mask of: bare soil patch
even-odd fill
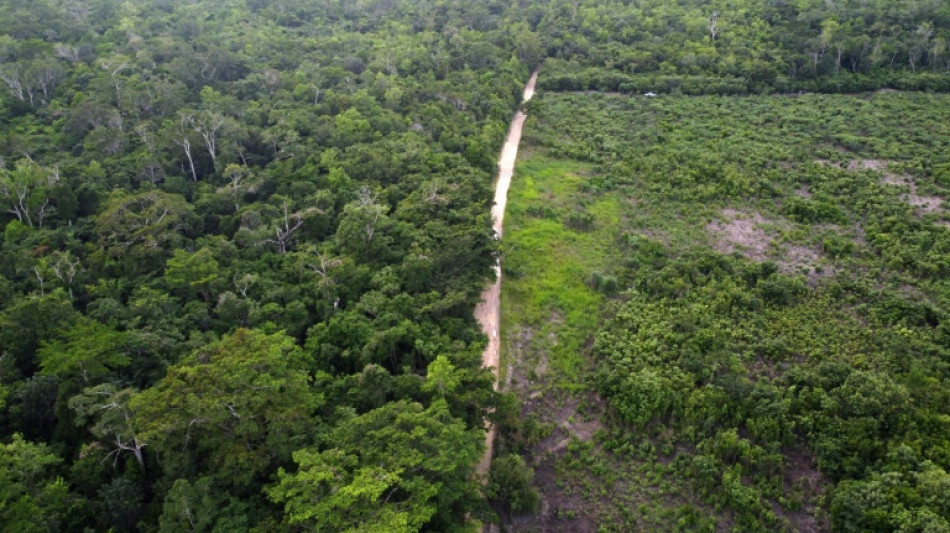
[[[889,172],[887,169],[890,162],[883,160],[867,159],[850,161],[846,166],[824,159],[816,159],[815,163],[851,171],[869,170],[882,173],[881,184],[910,188],[909,192],[902,195],[902,199],[914,208],[919,215],[945,212],[943,207],[944,199],[936,195],[923,195],[918,193],[918,187],[910,176]]]
[[[915,193],[909,193],[902,196],[908,203],[922,214],[943,212],[943,207],[944,199],[939,196],[928,196]]]
[[[856,160],[849,162],[846,168],[848,170],[867,170],[882,171],[887,168],[888,161],[876,160],[866,159],[868,160]]]
[[[904,175],[898,175],[891,173],[884,173],[882,180],[882,184],[905,188],[909,191],[901,195],[901,199],[914,208],[918,215],[933,213],[942,213],[947,211],[943,207],[945,201],[943,197],[936,195],[926,195],[919,192],[917,185],[910,176]]]
[[[780,264],[780,268],[791,269],[817,265],[822,257],[822,255],[816,248],[795,244],[787,244],[782,247],[784,256]]]
[[[802,499],[802,508],[798,511],[786,511],[778,515],[787,519],[793,531],[808,533],[828,530],[830,526],[827,522],[827,518],[822,516],[818,512],[817,504],[820,500],[824,491],[830,484],[826,478],[821,474],[813,457],[801,449],[795,448],[785,453],[788,460],[784,482],[784,487],[786,495],[799,494]]]
[[[512,516],[505,526],[505,530],[513,532],[551,533],[562,532],[594,533],[598,531],[598,524],[594,517],[583,512],[589,505],[575,494],[570,494],[558,488],[559,477],[555,468],[555,464],[564,452],[556,454],[549,454],[541,459],[535,466],[535,483],[542,495],[541,510],[535,515]]]
[[[775,228],[791,228],[793,223],[784,219],[767,219],[757,212],[744,212],[733,209],[724,209],[721,213],[722,218],[707,225],[707,230],[711,236],[714,249],[725,254],[740,253],[751,260],[759,262],[770,260],[775,261],[781,272],[792,274],[800,273],[807,268],[809,277],[813,280],[831,273],[825,270],[820,273],[814,268],[822,263],[823,255],[816,247],[797,244],[776,242]]]
[[[886,185],[915,187],[914,183],[909,176],[903,175],[899,175],[891,173],[885,173],[882,178],[881,182]]]
[[[773,238],[761,227],[765,220],[758,212],[745,213],[731,209],[724,209],[721,214],[724,220],[715,221],[707,225],[707,229],[714,237],[714,246],[717,251],[727,254],[738,252],[755,261],[765,261],[767,257],[767,252]]]
[[[601,421],[605,408],[604,402],[592,393],[572,393],[547,386],[526,397],[521,410],[522,419],[533,417],[550,430],[545,437],[532,446],[525,457],[535,470],[534,484],[541,497],[541,508],[537,513],[520,515],[503,516],[502,529],[511,532],[549,532],[572,531],[592,533],[598,531],[600,521],[594,515],[596,508],[578,492],[566,489],[565,480],[557,471],[557,465],[567,451],[568,445],[575,439],[588,442],[603,426]],[[525,367],[516,367],[511,370],[516,374],[515,381],[527,379]]]

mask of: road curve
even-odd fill
[[[503,224],[507,200],[507,194],[510,186],[524,123],[528,116],[520,109],[514,116],[498,162],[498,176],[495,187],[494,203],[491,211],[494,231],[499,239],[503,233]],[[502,279],[500,261],[495,265],[496,281],[481,294],[481,303],[475,307],[475,316],[481,327],[489,339],[488,344],[483,353],[483,366],[491,368],[495,376],[495,388],[498,388],[498,370],[500,362],[500,343],[499,330],[500,308],[500,293]],[[485,453],[477,468],[477,474],[483,479],[487,476],[493,453],[493,445],[495,434],[495,428],[490,426],[486,435],[486,448]],[[534,96],[540,65],[532,72],[523,94],[523,101],[527,102]]]

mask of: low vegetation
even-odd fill
[[[542,472],[551,467],[556,486],[540,485],[545,498],[563,506],[540,520],[604,524],[607,530],[773,530],[908,531],[947,527],[950,518],[940,496],[950,481],[946,425],[950,411],[946,316],[950,301],[946,279],[950,236],[943,201],[950,193],[943,171],[950,98],[918,93],[873,93],[852,96],[688,97],[655,98],[545,93],[532,103],[528,133],[533,146],[518,168],[521,185],[513,187],[505,269],[518,275],[506,279],[505,332],[511,370],[526,361],[551,359],[550,373],[531,382],[535,392],[523,413],[528,427],[541,426],[540,439],[523,430],[509,433],[510,444],[531,456]],[[595,213],[593,230],[585,231],[555,222],[574,213]],[[540,298],[544,280],[556,276],[566,288],[562,298]],[[604,422],[602,430],[585,434],[577,422],[581,416]],[[559,365],[563,343],[570,343],[571,365]],[[596,214],[615,220],[599,231]],[[562,257],[579,267],[567,272]],[[914,196],[936,199],[924,206]]]

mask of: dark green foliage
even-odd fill
[[[534,473],[532,469],[526,465],[522,457],[518,455],[508,455],[494,458],[489,473],[487,492],[488,497],[514,513],[528,513],[537,511],[540,505],[540,497],[532,484]]]
[[[541,56],[536,33],[524,29],[520,57],[513,57],[514,38],[505,26],[519,17],[516,9],[499,1],[470,5],[411,0],[361,5],[303,0],[288,3],[146,2],[91,1],[78,6],[43,1],[0,5],[0,346],[0,444],[10,443],[14,432],[59,454],[24,498],[11,496],[0,507],[49,516],[50,529],[166,530],[277,530],[283,513],[263,492],[280,467],[293,467],[292,454],[353,423],[353,415],[411,402],[446,402],[438,420],[457,433],[457,452],[428,478],[433,485],[466,478],[485,418],[499,400],[478,357],[484,341],[471,314],[499,250],[491,229],[490,208],[494,160],[530,69]],[[443,502],[412,524],[443,531],[466,521],[460,504]],[[51,501],[76,495],[82,510],[59,522],[69,505]],[[473,487],[465,486],[466,510],[478,499]],[[429,444],[437,449],[441,434],[433,433]]]
[[[598,91],[698,95],[727,95],[801,91],[839,93],[852,93],[884,88],[946,92],[950,86],[946,56],[950,11],[944,3],[921,3],[910,0],[886,2],[843,1],[831,3],[809,2],[734,2],[715,4],[694,0],[674,2],[651,0],[628,2],[616,0],[563,3],[545,13],[538,26],[545,31],[548,58],[540,87],[554,91]]]

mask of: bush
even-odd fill
[[[619,287],[619,283],[616,277],[610,275],[606,275],[598,271],[594,271],[587,283],[592,288],[604,294],[612,294],[616,293]]]
[[[528,467],[520,455],[508,455],[495,458],[492,462],[489,474],[489,480],[487,491],[489,498],[496,503],[505,507],[512,512],[520,513],[537,511],[540,506],[540,497],[533,484],[534,469]]]
[[[583,211],[579,211],[570,214],[564,222],[565,226],[576,231],[590,231],[594,229],[594,225],[595,219],[594,215]]]

